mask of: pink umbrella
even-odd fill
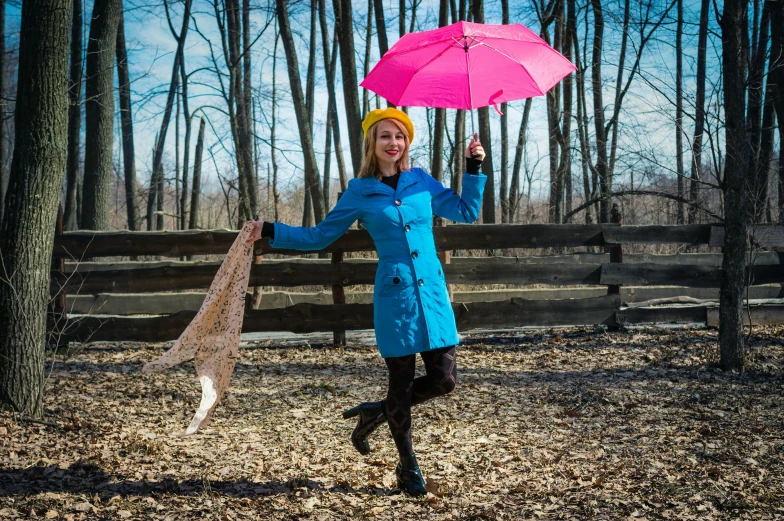
[[[498,112],[497,103],[543,95],[576,68],[571,62],[523,25],[488,25],[460,21],[452,25],[424,32],[406,34],[390,48],[360,85],[399,106],[420,106],[440,108],[470,109],[494,105]]]

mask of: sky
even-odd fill
[[[671,175],[675,164],[674,80],[675,70],[674,44],[676,24],[669,22],[663,25],[646,47],[638,76],[634,81],[625,100],[621,118],[623,125],[619,143],[619,179],[627,172],[645,171]],[[137,177],[145,185],[149,184],[154,138],[159,129],[176,46],[165,18],[162,0],[125,0],[126,35],[133,92]],[[217,172],[227,175],[234,168],[231,152],[233,148],[225,114],[225,102],[217,93],[218,79],[211,69],[210,46],[220,62],[222,53],[211,0],[194,0],[193,11],[199,35],[191,24],[186,45],[186,70],[190,73],[189,104],[193,113],[201,106],[208,120],[205,148],[213,152],[214,160],[205,152],[202,175],[207,189],[218,190]],[[262,106],[257,129],[263,177],[269,157],[269,129],[264,120],[269,117],[272,76],[272,58],[275,26],[269,23],[268,0],[252,0],[252,33],[259,36],[252,50],[254,88]],[[281,189],[302,185],[302,155],[285,66],[285,56],[281,43],[278,48],[276,81],[279,95],[278,130]],[[546,197],[548,170],[548,145],[545,97],[533,99],[529,130],[528,162],[534,176],[533,195]],[[605,52],[602,65],[606,114],[609,119],[618,60],[621,4],[617,1],[606,4]],[[692,110],[699,1],[685,0],[684,56],[686,113]],[[322,60],[321,35],[317,33],[317,60],[316,107],[314,137],[319,166],[322,171],[327,94]],[[308,56],[309,2],[290,2],[300,71],[304,82]],[[353,1],[358,84],[363,78],[365,25],[367,1]],[[411,152],[417,166],[427,167],[425,108],[409,109],[418,133]],[[710,83],[719,84],[720,47],[715,18],[711,17],[712,34],[708,45],[709,97],[712,91]],[[511,2],[510,23],[522,23],[538,34],[540,27],[530,3]],[[417,9],[416,31],[437,28],[437,1],[422,0]],[[389,46],[398,40],[398,0],[384,0]],[[508,104],[509,139],[517,138],[524,103],[522,99]],[[500,116],[490,109],[492,144],[496,173],[500,164]],[[336,85],[344,157],[350,163],[341,85]],[[174,121],[169,130],[164,160],[168,173],[174,170]],[[19,27],[19,6],[9,5],[6,23],[9,31]],[[488,2],[485,23],[501,23],[500,7]],[[578,13],[578,32],[592,37],[591,27],[586,28],[585,11]],[[85,41],[88,34],[92,1],[85,1]],[[180,30],[182,5],[174,2],[174,26]],[[630,28],[630,54],[641,40],[634,27]],[[686,148],[693,133],[693,121],[684,121]],[[374,34],[370,62],[371,67],[380,60]],[[574,165],[575,191],[580,187],[580,166]],[[331,172],[334,187],[337,183],[337,165],[333,157]],[[195,119],[191,147],[192,155],[199,121]],[[327,1],[328,24],[332,27],[331,2]],[[452,132],[454,111],[449,110],[448,126]],[[119,138],[114,139],[119,164]],[[589,90],[587,102],[591,110],[592,102]],[[653,0],[656,6],[665,5],[661,0]],[[181,124],[181,140],[185,129]]]

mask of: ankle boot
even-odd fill
[[[371,450],[367,438],[378,426],[386,422],[385,408],[383,400],[378,402],[365,402],[343,412],[343,418],[348,419],[359,415],[359,417],[357,425],[351,435],[351,440],[352,444],[359,453],[363,455],[369,454]]]
[[[423,496],[427,494],[423,478],[414,454],[407,456],[401,456],[400,461],[396,468],[397,485],[400,490],[411,496]]]

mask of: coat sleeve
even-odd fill
[[[487,176],[470,174],[464,175],[463,182],[462,196],[457,194],[454,190],[445,187],[438,181],[424,171],[420,171],[431,195],[431,202],[433,213],[438,216],[454,221],[464,223],[474,222],[478,218],[481,207],[483,194]]]
[[[328,246],[344,234],[353,223],[361,217],[360,197],[356,189],[349,188],[338,201],[322,222],[311,228],[290,226],[279,222],[274,223],[274,238],[270,238],[269,245],[274,248],[304,250],[320,250]]]

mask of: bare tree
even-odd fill
[[[373,0],[375,16],[377,37],[378,40],[379,54],[382,58],[385,55],[389,48],[387,34],[385,17],[384,16],[383,0]],[[394,104],[387,100],[387,107],[394,107]]]
[[[279,221],[279,203],[280,195],[277,189],[278,167],[276,157],[276,129],[277,89],[276,73],[277,67],[277,50],[279,38],[279,32],[276,31],[275,41],[273,51],[272,82],[271,105],[272,105],[270,125],[270,150],[272,166],[273,211],[274,221]]]
[[[479,137],[484,149],[486,153],[486,157],[482,163],[482,171],[487,177],[483,198],[482,219],[484,223],[496,223],[495,212],[496,203],[495,200],[495,188],[490,126],[489,109],[485,107],[478,109],[479,131]],[[482,0],[475,0],[471,3],[473,10],[473,20],[477,23],[484,23],[484,9]]]
[[[309,186],[316,223],[322,222],[325,214],[323,201],[324,202],[313,142],[311,128],[305,108],[305,102],[301,87],[297,55],[290,27],[287,6],[287,0],[276,0],[276,9],[278,21],[280,28],[280,33],[287,59],[287,67],[293,103],[303,150],[305,175]]]
[[[172,24],[167,0],[163,1],[170,30],[177,42],[167,98],[160,129],[157,136],[153,153],[152,174],[147,209],[147,230],[162,229],[163,216],[159,209],[157,222],[153,225],[154,210],[157,208],[162,209],[163,189],[163,151],[179,81],[180,73],[180,65],[183,58],[184,48],[190,21],[192,0],[184,0],[183,17],[180,32],[176,32]]]
[[[346,109],[347,125],[354,177],[358,174],[361,166],[363,134],[362,130],[356,71],[352,14],[352,7],[351,0],[333,0],[333,4],[336,28],[340,41],[339,49],[342,72],[342,79]]]
[[[189,228],[196,229],[200,227],[199,219],[200,203],[201,172],[204,143],[205,123],[205,117],[201,116],[198,134],[195,149],[193,172],[193,178],[191,198]]]
[[[81,134],[81,103],[82,69],[82,1],[73,2],[71,29],[69,90],[70,100],[68,136],[68,154],[66,168],[66,187],[64,211],[64,230],[74,230],[78,228],[77,211],[77,188],[79,181],[80,144]],[[5,139],[0,139],[1,144]],[[0,41],[5,39],[0,37]],[[5,165],[3,161],[0,165]]]
[[[694,136],[692,142],[692,155],[691,176],[689,188],[689,198],[691,202],[688,213],[690,225],[697,222],[697,206],[702,175],[702,156],[705,119],[706,54],[707,50],[708,18],[710,6],[710,0],[702,0],[698,38],[698,47],[696,81],[695,108],[695,123]]]
[[[755,35],[756,45],[751,48],[751,56],[748,77],[748,101],[747,124],[749,128],[750,153],[748,198],[747,205],[747,211],[752,222],[762,222],[767,204],[767,179],[763,182],[763,166],[760,160],[762,131],[761,120],[763,109],[763,87],[765,83],[765,65],[767,57],[768,37],[771,3],[765,1],[758,29],[756,22],[756,15],[752,26]]]
[[[679,197],[684,198],[684,175],[683,152],[683,71],[683,47],[682,43],[683,29],[683,0],[676,0],[677,8],[676,33],[676,42],[675,46],[676,60],[676,116],[675,121],[677,192]],[[685,220],[684,204],[679,202],[677,205],[677,224],[684,224]]]
[[[7,183],[6,180],[6,164],[7,160],[6,153],[6,136],[5,113],[5,66],[6,62],[5,55],[5,0],[0,0],[0,103],[2,103],[2,110],[0,110],[0,223],[2,222],[4,210],[4,203]]]
[[[54,240],[54,229],[67,155],[69,98],[67,88],[70,20],[72,15],[71,0],[26,0],[21,6],[21,18],[15,122],[15,141],[4,214],[0,228],[0,361],[0,401],[23,415],[40,416],[43,410],[44,376],[44,356],[47,304],[50,298],[50,269]]]
[[[725,0],[721,23],[724,88],[726,156],[724,172],[724,196],[725,234],[720,293],[720,325],[719,334],[721,367],[725,369],[743,369],[745,352],[745,340],[742,317],[747,245],[746,202],[746,176],[749,170],[750,148],[746,133],[745,99],[746,95],[746,62],[748,50],[748,3],[744,0]]]
[[[508,117],[508,104],[505,102],[501,104],[501,112],[502,114],[500,122],[501,130],[501,146],[500,189],[501,222],[506,223],[511,222],[509,200],[509,163],[508,158],[509,154]],[[508,0],[501,0],[502,16],[502,25],[509,25],[509,9]]]
[[[124,26],[124,17],[121,8],[117,31],[116,54],[118,77],[120,110],[121,114],[122,142],[128,228],[128,230],[138,230],[139,218],[136,200],[136,180],[135,159],[132,114],[131,94]],[[80,4],[76,0],[73,5]]]
[[[188,84],[189,76],[186,72],[184,55],[180,63],[180,86],[182,109],[184,118],[185,132],[183,147],[182,178],[182,186],[181,197],[179,206],[181,210],[179,215],[180,221],[180,229],[187,229],[189,224],[188,213],[189,172],[190,162],[190,143],[192,131],[192,115],[189,109]],[[194,166],[194,176],[195,174],[195,164]]]
[[[513,216],[517,215],[518,205],[521,197],[520,182],[520,173],[523,161],[523,157],[527,141],[527,137],[528,125],[532,102],[532,98],[527,98],[524,104],[523,116],[519,130],[514,159],[508,199],[509,205],[509,222],[513,222]]]
[[[778,172],[778,223],[784,223],[784,11],[780,8],[771,10],[771,53],[769,73],[775,85],[772,95],[774,107],[778,124],[779,137]]]
[[[443,175],[443,153],[444,133],[446,122],[446,109],[442,108],[436,108],[435,111],[431,170],[430,175],[441,182]],[[444,1],[440,2],[438,27],[445,27],[448,23],[448,4]]]
[[[109,204],[111,195],[114,107],[114,64],[118,22],[122,7],[120,0],[95,0],[90,28],[86,65],[85,140],[84,190],[81,226],[86,229],[105,230],[110,226]]]

